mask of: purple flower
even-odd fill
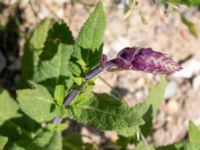
[[[94,77],[100,73],[104,70],[110,71],[123,70],[129,70],[142,71],[152,73],[169,74],[179,70],[183,68],[182,67],[171,59],[171,58],[160,52],[154,51],[150,48],[127,47],[127,48],[122,49],[118,54],[116,58],[108,61],[106,56],[104,54],[102,57],[100,61],[100,65],[93,69],[85,75],[84,79],[88,80]]]
[[[168,57],[164,54],[159,52],[154,51],[150,48],[139,48],[135,47],[131,48],[127,47],[127,48],[122,49],[118,54],[114,62],[120,69],[127,70],[131,70],[142,71],[152,73],[154,73],[169,74],[173,72],[177,71],[181,69],[181,66]]]

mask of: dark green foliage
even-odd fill
[[[78,149],[76,150],[80,149],[83,149],[83,142],[81,138],[81,135],[77,133],[70,133],[64,138],[63,145],[63,149],[66,150],[73,150]]]

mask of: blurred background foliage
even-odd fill
[[[200,6],[200,1],[198,0],[161,0],[161,3],[167,3],[168,2],[176,4],[183,4],[191,7],[192,6]]]

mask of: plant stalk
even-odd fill
[[[115,60],[116,59],[111,59],[113,60],[108,61],[103,65],[101,64],[96,67],[87,73],[84,78],[85,80],[89,80],[93,78],[99,74],[103,71],[105,70],[109,70],[111,67],[116,66],[114,62]],[[69,95],[65,98],[64,102],[64,106],[69,106],[74,99],[80,94],[80,90],[72,90]],[[53,121],[53,123],[57,125],[61,123],[62,119],[63,118],[57,117],[55,117]]]

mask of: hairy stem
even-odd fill
[[[57,116],[57,117],[54,118],[53,123],[54,124],[58,125],[59,124],[62,122],[62,118],[61,118]]]
[[[109,61],[104,64],[104,66],[100,65],[99,65],[87,73],[84,78],[86,79],[84,80],[88,80],[91,79],[99,74],[103,71],[108,69],[114,66],[115,66],[115,62],[114,64],[115,59],[113,59]]]
[[[72,91],[71,91],[69,95],[68,95],[64,101],[65,101],[64,104],[66,106],[70,105],[70,104],[80,93],[80,91],[78,90],[74,90]]]

